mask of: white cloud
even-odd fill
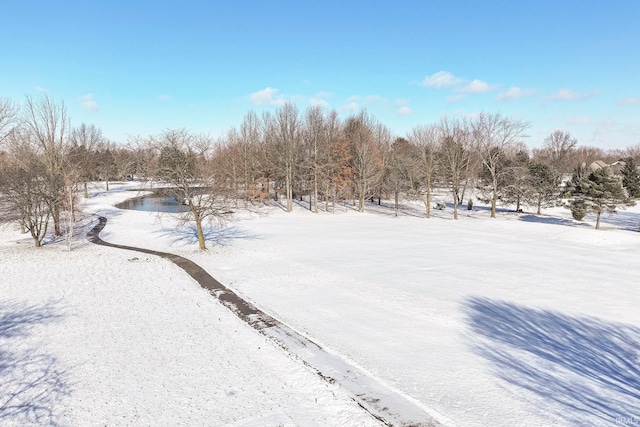
[[[621,99],[616,101],[616,105],[629,105],[636,104],[640,103],[640,98],[636,97],[628,97],[630,98]]]
[[[35,85],[34,90],[41,93],[45,93],[48,92],[47,89],[37,86],[36,87]]]
[[[268,87],[264,89],[253,93],[249,95],[252,104],[257,105],[273,105],[280,106],[285,104],[285,100],[282,95],[277,95],[278,89]]]
[[[545,99],[550,100],[558,100],[562,101],[573,100],[583,100],[588,99],[598,94],[600,91],[595,91],[588,93],[581,93],[575,92],[569,89],[560,89],[556,94],[545,97]]]
[[[406,106],[401,106],[396,112],[397,115],[409,115],[413,112],[410,107]]]
[[[574,116],[576,117],[571,117],[567,118],[567,123],[572,125],[576,125],[589,123],[593,120],[589,117],[585,116]]]
[[[506,91],[498,94],[495,99],[499,101],[519,99],[529,97],[535,94],[535,89],[526,88],[522,88],[513,86]]]
[[[396,114],[399,115],[408,115],[412,114],[412,110],[408,105],[408,101],[405,99],[397,99],[394,104],[394,105],[399,108],[396,110]]]
[[[312,106],[318,106],[323,108],[327,108],[330,106],[329,102],[324,99],[320,98],[310,98],[309,100],[309,104]]]
[[[355,112],[359,110],[360,106],[357,102],[353,101],[348,101],[340,107],[339,112]]]
[[[339,109],[340,112],[352,112],[357,111],[362,108],[370,106],[374,104],[381,103],[385,103],[388,101],[386,99],[378,95],[371,95],[365,96],[353,95],[348,98],[343,105]]]
[[[451,73],[446,71],[439,71],[430,76],[424,78],[420,84],[425,87],[440,89],[439,88],[455,86],[464,82],[465,81],[461,79],[456,77]]]
[[[163,102],[168,102],[173,100],[173,99],[170,95],[164,94],[157,96],[156,100]]]
[[[333,94],[329,92],[325,92],[321,91],[322,92],[319,92],[313,97],[309,99],[309,104],[312,106],[319,106],[325,108],[329,107],[330,105],[327,99],[333,97]]]
[[[491,85],[483,81],[477,79],[470,82],[470,83],[465,86],[456,90],[456,92],[463,93],[472,94],[481,93],[493,90],[498,87],[495,85]]]
[[[80,99],[82,107],[88,110],[94,111],[98,111],[99,110],[99,106],[97,102],[93,99],[93,95],[94,94],[90,93],[89,94],[82,96]]]

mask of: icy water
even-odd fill
[[[117,208],[153,212],[162,212],[177,213],[186,212],[188,207],[179,203],[177,199],[173,196],[169,196],[161,194],[155,193],[153,194],[129,199],[116,205]]]

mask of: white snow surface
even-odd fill
[[[361,409],[338,383],[331,385],[298,360],[232,314],[177,266],[155,256],[94,245],[83,237],[97,221],[96,213],[109,219],[100,237],[108,242],[165,251],[191,259],[247,300],[421,407],[443,426],[603,426],[640,424],[640,238],[640,208],[634,207],[603,219],[603,230],[593,230],[594,217],[578,223],[563,209],[548,210],[543,216],[502,211],[492,220],[483,206],[460,211],[460,220],[452,221],[450,207],[425,220],[418,208],[405,207],[396,218],[390,208],[368,205],[365,214],[343,206],[334,213],[311,213],[301,204],[288,214],[279,207],[261,208],[261,215],[239,211],[232,223],[207,228],[208,252],[199,251],[192,226],[176,229],[173,215],[115,209],[112,205],[137,194],[125,191],[136,183],[114,184],[108,193],[97,187],[83,206],[85,215],[70,252],[66,242],[50,242],[39,249],[13,225],[0,227],[0,425],[118,426],[122,425],[247,426],[375,426],[381,423]]]

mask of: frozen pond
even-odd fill
[[[115,205],[117,208],[153,212],[158,212],[179,213],[188,211],[188,206],[181,204],[175,196],[157,193],[147,195],[130,199]]]

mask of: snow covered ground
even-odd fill
[[[394,389],[429,408],[443,426],[579,426],[640,425],[640,235],[637,231],[640,209],[636,207],[604,220],[602,231],[593,230],[593,217],[581,223],[570,220],[569,212],[559,209],[542,216],[504,212],[492,220],[482,206],[452,221],[450,208],[427,220],[409,206],[396,218],[391,210],[372,205],[366,214],[344,208],[334,213],[313,214],[300,207],[289,214],[274,206],[261,215],[246,215],[222,229],[209,228],[209,252],[199,253],[193,229],[174,230],[172,216],[114,209],[111,205],[133,195],[117,189],[88,199],[84,210],[105,215],[110,220],[100,236],[106,241],[175,253],[193,260],[257,306]],[[153,256],[93,245],[82,238],[96,219],[88,215],[71,252],[63,241],[36,250],[28,238],[11,227],[0,228],[0,424],[119,425],[343,426],[381,424],[362,410],[338,384],[329,384],[232,314],[174,265]]]

